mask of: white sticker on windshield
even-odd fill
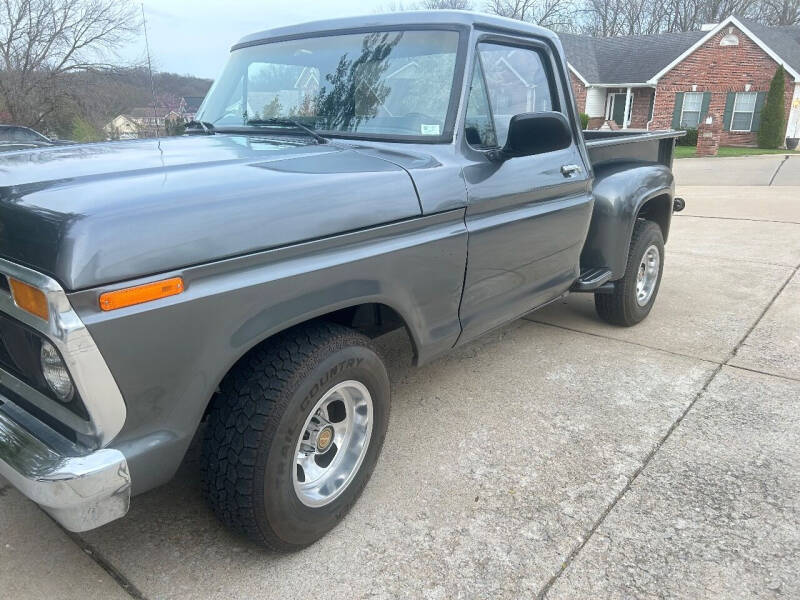
[[[421,124],[421,135],[440,135],[440,128],[439,124]]]

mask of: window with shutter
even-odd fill
[[[757,96],[757,92],[737,92],[735,98],[730,129],[733,132],[750,132],[752,128]]]
[[[686,92],[684,95],[682,112],[680,122],[680,127],[691,128],[697,128],[699,124],[704,95],[702,92]]]

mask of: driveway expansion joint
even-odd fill
[[[673,217],[682,219],[686,218],[707,219],[723,220],[742,221],[761,223],[771,223],[800,225],[800,221],[765,219],[759,219],[748,217],[731,217],[706,215],[684,214],[673,214]]]
[[[752,333],[761,321],[780,295],[785,289],[791,281],[800,270],[800,265],[796,265],[780,287],[775,293],[762,311],[735,346],[724,363],[726,365],[736,356],[739,350],[746,340]]]
[[[794,268],[794,265],[785,263],[779,263],[749,258],[736,257],[736,262],[740,262],[764,265],[787,268]],[[696,252],[690,252],[670,251],[671,255],[685,256],[698,258],[713,259],[723,259],[726,257]]]
[[[784,164],[790,159],[790,155],[786,154],[783,159],[779,164],[773,174],[769,181],[768,186],[772,186],[774,181]]]
[[[558,569],[548,580],[535,597],[540,600],[545,598],[550,590],[560,577],[574,561],[603,523],[607,517],[631,488],[638,477],[650,463],[656,454],[679,426],[721,371],[736,355],[738,351],[755,329],[793,278],[800,270],[799,264],[792,271],[761,312],[722,363],[718,363],[702,387],[695,395],[684,410],[668,429],[629,478],[626,484],[615,496],[586,533],[582,537],[581,541],[569,554]],[[556,325],[550,325],[556,327],[607,339],[617,339],[605,336],[583,332]],[[646,345],[633,343],[635,345],[655,350],[661,350]],[[790,379],[767,373],[763,375],[785,379]],[[539,323],[524,316],[526,320]],[[678,353],[670,352],[679,356],[685,356]]]
[[[800,383],[800,378],[797,378],[781,374],[773,373],[761,370],[743,366],[739,365],[732,365],[725,363],[727,364],[723,365],[730,369],[733,369],[745,371],[752,373],[775,378],[790,382],[795,382]]]
[[[611,512],[632,486],[638,477],[649,464],[655,455],[669,438],[673,432],[680,424],[696,403],[706,391],[723,367],[723,364],[718,364],[706,380],[701,388],[692,399],[687,406],[645,457],[643,461],[628,479],[626,485],[617,493],[612,501],[604,510],[589,530],[582,538],[581,542],[574,548],[563,562],[557,572],[553,574],[537,594],[536,599],[544,599],[549,591],[586,545]]]
[[[525,316],[523,320],[545,326],[564,330],[580,334],[630,345],[651,350],[657,352],[663,353],[678,357],[685,358],[702,362],[717,365],[724,364],[717,361],[697,356],[682,353],[641,343],[635,341],[622,339],[597,333],[585,331],[561,325],[539,320]],[[787,265],[776,265],[785,267]]]
[[[118,569],[95,548],[78,535],[63,528],[63,527],[53,520],[80,549],[85,554],[89,557],[113,579],[129,596],[135,600],[148,600],[144,594]]]

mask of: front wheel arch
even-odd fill
[[[355,303],[354,304],[316,315],[291,323],[262,337],[252,344],[242,350],[226,368],[217,379],[215,389],[217,390],[228,375],[237,368],[240,363],[248,359],[248,356],[277,337],[293,329],[311,325],[315,323],[333,323],[349,327],[372,338],[399,329],[404,329],[415,357],[418,357],[418,342],[407,320],[401,313],[388,304],[379,302]],[[208,399],[205,409],[204,417],[209,413],[216,394]]]

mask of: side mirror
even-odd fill
[[[567,148],[573,143],[572,131],[566,118],[561,112],[540,112],[536,113],[526,113],[515,115],[510,119],[507,140],[503,148],[488,152],[491,160],[503,161],[510,158],[535,155]]]

